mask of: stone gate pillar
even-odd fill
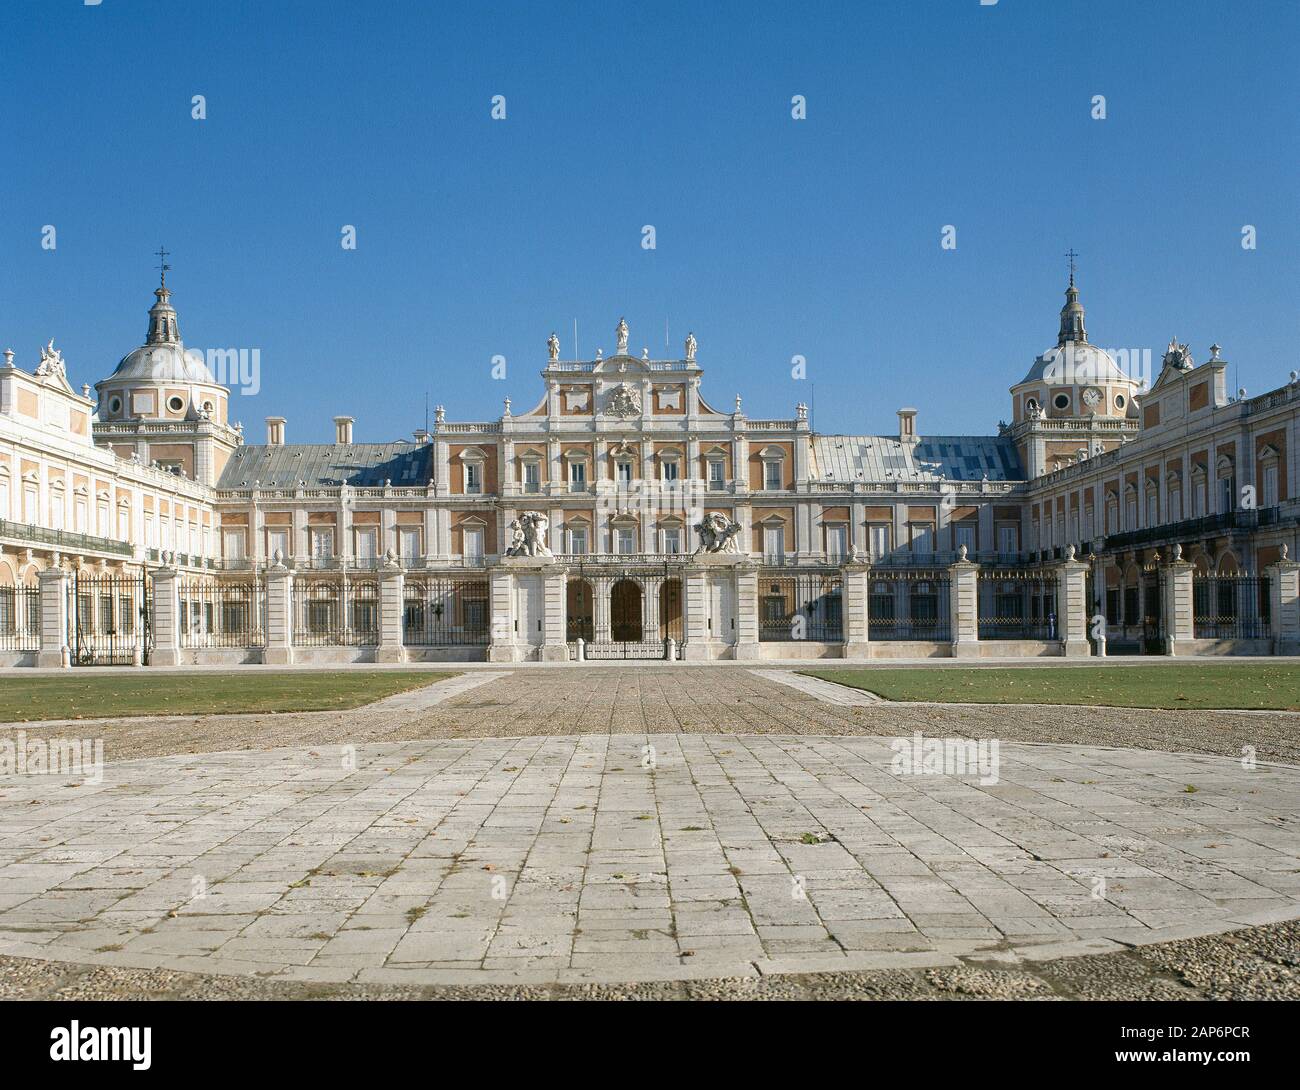
[[[514,601],[515,579],[512,571],[498,567],[489,572],[489,601],[491,616],[491,640],[486,658],[491,662],[512,662],[516,660],[516,648],[514,628]]]
[[[291,665],[294,660],[293,636],[294,632],[294,603],[293,599],[294,573],[284,565],[282,557],[277,556],[274,564],[268,568],[265,574],[266,602],[266,642],[263,654],[263,662],[269,664]]]
[[[710,587],[707,571],[690,563],[683,571],[684,594],[683,615],[684,644],[681,657],[687,661],[702,661],[710,658],[709,610]]]
[[[58,668],[70,665],[70,658],[68,646],[68,595],[69,577],[67,572],[61,568],[53,568],[39,572],[38,579],[40,602],[40,640],[36,663],[38,667]]]
[[[401,663],[406,661],[403,626],[404,610],[404,572],[389,549],[379,573],[379,642],[376,652],[376,661],[386,663]]]
[[[958,549],[959,560],[949,567],[950,581],[949,595],[951,648],[953,657],[979,657],[978,604],[978,565],[966,559],[967,551],[964,545]]]
[[[870,659],[869,619],[870,564],[854,560],[845,564],[842,570],[842,604],[844,631],[843,657],[847,658]]]
[[[1279,655],[1300,655],[1300,564],[1290,560],[1287,555],[1288,547],[1283,543],[1279,560],[1265,569],[1269,582],[1271,633],[1273,640],[1273,653]]]
[[[1165,653],[1171,656],[1190,654],[1194,637],[1193,564],[1182,559],[1181,545],[1175,544],[1172,548],[1171,560],[1162,567],[1159,574],[1162,595]]]
[[[544,641],[541,651],[542,662],[562,662],[568,660],[568,652],[566,626],[567,622],[567,570],[563,565],[558,564],[547,567],[543,572]]]
[[[152,583],[152,628],[154,644],[151,659],[152,664],[163,666],[176,666],[180,664],[180,626],[178,585],[179,581],[177,569],[169,565],[154,570],[150,576]]]
[[[1075,559],[1075,546],[1067,545],[1065,551],[1065,560],[1057,565],[1056,610],[1057,633],[1062,645],[1062,654],[1066,657],[1088,657],[1092,651],[1087,637],[1088,629],[1087,575],[1090,565]]]
[[[759,589],[758,566],[747,559],[734,568],[737,630],[735,653],[737,659],[756,659],[760,657],[759,634]]]

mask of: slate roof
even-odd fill
[[[342,484],[358,487],[382,487],[387,479],[395,487],[424,486],[430,481],[433,444],[400,441],[392,443],[336,445],[332,444],[246,445],[237,448],[223,471],[217,487],[223,489],[251,488],[256,480],[261,487],[290,488],[303,481],[305,487],[333,487]]]
[[[1017,452],[1011,438],[1000,436],[924,436],[915,446],[905,445],[893,436],[820,435],[813,437],[813,465],[810,472],[812,479],[822,481],[940,481],[980,481],[986,473],[989,481],[1016,481],[1024,479]]]

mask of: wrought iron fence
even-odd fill
[[[868,639],[875,641],[943,641],[951,639],[950,604],[950,576],[945,570],[891,570],[882,569],[871,572],[868,606]]]
[[[0,650],[17,651],[37,651],[40,647],[41,602],[39,586],[0,586]]]
[[[1268,577],[1237,573],[1193,574],[1193,620],[1195,637],[1206,639],[1255,639],[1268,637],[1271,633],[1270,581]]]
[[[1057,585],[1056,574],[1037,570],[993,570],[980,570],[978,577],[978,600],[979,639],[984,640],[1052,640],[1058,638],[1055,597]]]
[[[292,589],[295,645],[304,647],[337,645],[358,646],[378,644],[379,638],[379,593],[377,581],[373,579],[304,579],[295,579]]]
[[[792,572],[788,569],[763,569],[758,578],[759,638],[761,642],[806,641],[821,642],[843,642],[843,603],[841,578],[838,572]]]
[[[178,618],[179,640],[181,648],[244,648],[265,646],[265,600],[264,585],[259,578],[238,580],[182,580],[178,587]]]
[[[416,646],[482,645],[489,643],[491,623],[489,585],[487,579],[458,579],[446,577],[408,577],[404,580],[403,599],[403,638],[405,645]]]
[[[68,643],[72,666],[148,664],[152,643],[152,612],[148,581],[143,575],[93,574],[76,572],[68,585]]]

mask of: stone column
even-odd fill
[[[263,654],[263,663],[288,665],[294,662],[293,638],[294,634],[293,593],[294,573],[281,562],[269,567],[265,574],[266,598],[266,642]]]
[[[964,547],[959,550],[960,559],[948,568],[950,576],[950,619],[952,656],[958,658],[979,656],[978,612],[978,565],[965,559],[966,551]]]
[[[708,625],[709,619],[709,580],[707,570],[690,564],[683,571],[684,596],[683,611],[683,639],[682,658],[686,661],[707,661],[711,656]]]
[[[735,653],[737,659],[751,660],[760,658],[759,633],[759,594],[758,565],[746,560],[734,568],[737,630]]]
[[[1162,591],[1165,637],[1165,653],[1171,656],[1190,654],[1194,633],[1193,565],[1182,559],[1181,545],[1174,545],[1171,560],[1162,567],[1159,574]]]
[[[606,644],[612,641],[610,595],[612,587],[612,579],[602,574],[594,574],[589,581],[592,588],[593,602],[593,642]]]
[[[152,664],[162,666],[176,666],[180,664],[180,625],[177,569],[166,565],[151,572],[152,588],[152,625],[154,644],[151,660]]]
[[[491,616],[491,641],[487,656],[489,662],[514,662],[517,658],[514,629],[514,574],[507,569],[495,568],[489,572],[489,596]]]
[[[1088,632],[1089,611],[1087,599],[1087,576],[1089,564],[1075,560],[1075,547],[1069,544],[1065,551],[1065,560],[1057,565],[1056,614],[1057,635],[1061,642],[1064,657],[1088,657],[1092,651],[1087,638]]]
[[[844,631],[843,658],[865,659],[870,658],[869,623],[870,564],[851,560],[842,568],[842,608]]]
[[[69,649],[67,645],[68,627],[68,573],[61,568],[53,568],[39,572],[38,581],[41,604],[40,625],[40,642],[36,666],[56,668],[70,665]]]
[[[403,626],[404,608],[404,572],[390,549],[379,572],[379,588],[380,592],[379,641],[376,653],[376,661],[384,663],[401,663],[406,661]]]
[[[566,637],[567,603],[567,569],[562,565],[557,564],[546,567],[543,572],[544,621],[543,625],[544,639],[541,656],[543,662],[563,662],[568,660],[568,650]]]
[[[1280,560],[1265,569],[1269,580],[1270,613],[1274,655],[1291,655],[1300,654],[1300,565],[1287,557],[1288,546],[1282,544]]]

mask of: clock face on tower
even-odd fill
[[[1082,398],[1083,403],[1090,409],[1094,409],[1102,402],[1103,398],[1101,391],[1096,388],[1089,388],[1083,393]]]

